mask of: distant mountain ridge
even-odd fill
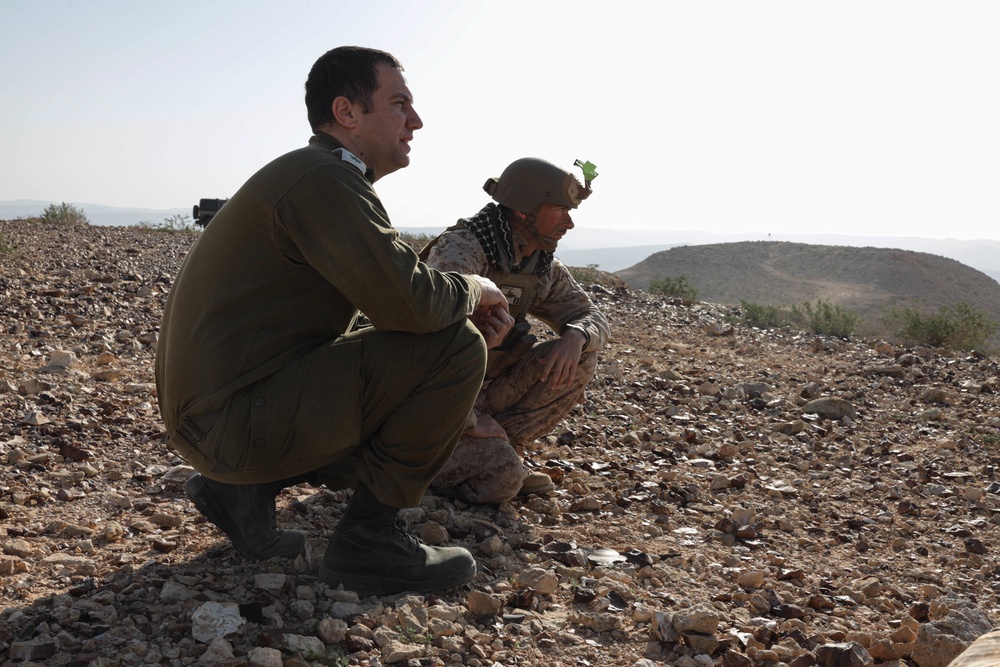
[[[758,241],[674,247],[654,254],[630,268],[614,272],[634,288],[647,290],[651,281],[684,276],[698,291],[699,300],[713,303],[738,305],[743,301],[765,305],[788,306],[821,300],[850,309],[869,319],[880,318],[891,304],[913,304],[921,300],[932,309],[964,302],[1000,321],[1000,283],[983,272],[946,257],[901,249],[815,245],[799,243]]]
[[[557,256],[567,265],[584,267],[595,263],[602,271],[614,272],[633,266],[656,252],[679,246],[749,241],[785,241],[823,245],[893,248],[930,253],[948,257],[981,271],[1000,282],[1000,241],[983,239],[977,240],[935,239],[915,237],[863,236],[827,234],[771,234],[751,231],[736,233],[725,233],[695,230],[598,228],[579,224],[560,244]],[[83,209],[94,225],[125,226],[147,222],[158,223],[177,214],[190,219],[191,207],[164,209],[130,208],[71,202]],[[56,202],[37,200],[0,201],[0,220],[36,217],[48,205]],[[438,235],[447,225],[433,227],[415,227],[397,225],[399,231],[417,235]]]

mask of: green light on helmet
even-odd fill
[[[596,169],[596,165],[588,161],[582,161],[578,159],[574,161],[574,166],[580,167],[583,173],[585,181],[585,186],[589,187],[591,182],[598,176]]]

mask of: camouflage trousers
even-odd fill
[[[536,345],[501,375],[484,386],[477,399],[475,409],[477,413],[490,415],[504,428],[509,438],[462,436],[448,461],[434,479],[433,486],[446,495],[474,503],[501,503],[517,495],[528,473],[517,451],[525,445],[550,432],[583,398],[586,387],[594,377],[597,365],[597,352],[583,353],[575,377],[568,387],[552,390],[540,381],[542,365],[538,360],[546,355],[548,349],[556,341],[547,341]]]

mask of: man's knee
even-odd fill
[[[449,327],[435,335],[448,336],[447,342],[443,351],[443,356],[451,359],[457,368],[464,369],[472,384],[477,392],[485,372],[487,357],[487,351],[485,342],[481,334],[467,319]]]
[[[482,335],[470,321],[467,319],[458,324],[455,338],[456,344],[469,358],[471,362],[479,363],[485,368],[487,353],[486,343]]]
[[[505,439],[492,437],[480,438],[464,436],[460,440],[449,460],[435,478],[433,485],[443,494],[473,503],[497,504],[513,498],[521,488],[527,472],[513,447]]]

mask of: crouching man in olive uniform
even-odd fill
[[[504,296],[489,279],[439,271],[425,266],[393,229],[372,184],[409,163],[410,139],[422,125],[398,61],[388,53],[353,46],[330,50],[315,63],[306,82],[308,117],[314,133],[307,146],[281,156],[253,175],[215,216],[190,251],[171,288],[162,322],[156,362],[158,396],[171,447],[198,471],[185,488],[199,510],[228,535],[239,552],[249,559],[296,556],[305,536],[276,526],[275,497],[283,487],[302,482],[354,491],[344,517],[332,534],[318,574],[322,581],[367,595],[443,590],[466,582],[476,574],[476,562],[465,548],[424,546],[405,532],[396,519],[399,508],[415,506],[449,456],[467,422],[483,378],[488,348],[500,342],[513,324]],[[350,334],[360,308],[375,326]]]
[[[591,194],[590,181],[597,175],[590,163],[576,163],[584,168],[585,186],[570,173],[543,160],[525,157],[510,164],[499,177],[488,180],[483,189],[495,200],[470,219],[463,219],[425,247],[420,254],[428,264],[440,270],[487,276],[503,290],[517,324],[500,347],[490,351],[490,362],[473,418],[448,462],[434,479],[434,487],[446,494],[476,503],[499,503],[520,494],[545,493],[556,488],[548,474],[527,470],[516,450],[547,433],[579,403],[597,368],[597,353],[609,339],[608,321],[553,254],[559,241],[574,225],[569,212]],[[525,318],[530,312],[559,335],[556,339],[537,344]]]

